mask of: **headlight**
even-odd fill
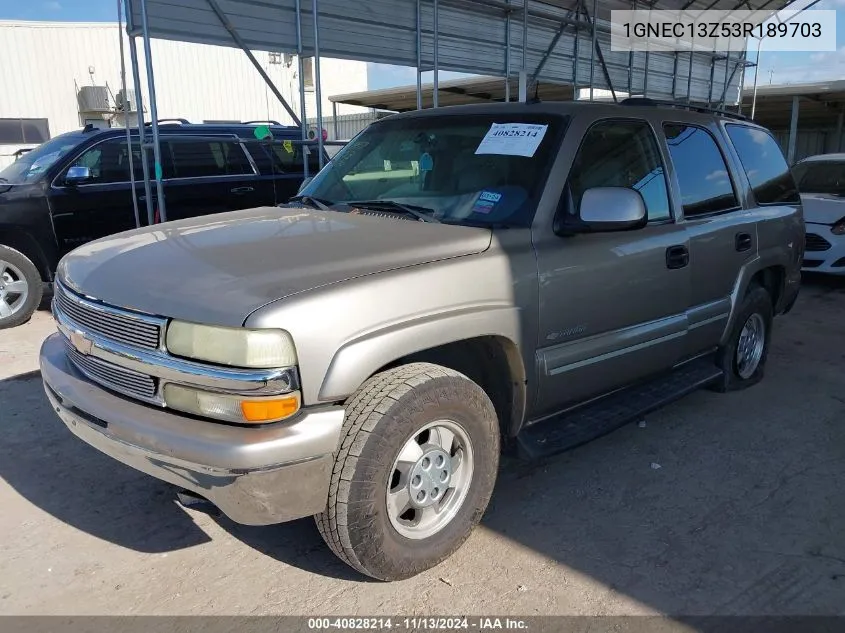
[[[836,223],[831,227],[831,232],[836,235],[845,235],[845,218],[842,218]]]
[[[300,397],[298,392],[277,396],[258,398],[208,392],[173,384],[167,384],[164,388],[164,399],[169,408],[197,415],[236,423],[261,424],[283,420],[295,414],[300,409]]]
[[[172,321],[167,328],[166,343],[169,352],[175,355],[230,366],[249,368],[277,368],[294,366],[297,362],[295,348],[291,337],[286,331],[275,329],[253,329],[218,327]]]

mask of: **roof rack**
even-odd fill
[[[254,124],[265,123],[276,126],[282,126],[282,124],[277,121],[273,120],[253,120],[249,121],[242,122],[246,125]]]
[[[158,124],[165,123],[173,123],[186,124],[190,124],[190,122],[183,118],[170,118],[166,119],[159,119],[156,121]],[[153,122],[145,122],[145,126],[151,126]]]
[[[638,106],[667,107],[687,110],[704,113],[709,113],[727,117],[747,121],[751,120],[747,116],[734,112],[717,108],[713,108],[686,103],[662,100],[658,100],[642,97],[630,97],[622,100],[619,105]]]

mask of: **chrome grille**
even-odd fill
[[[150,376],[109,363],[98,358],[81,354],[66,340],[67,353],[72,363],[91,379],[111,389],[127,395],[150,401],[155,399],[157,394],[157,380]]]
[[[805,251],[825,251],[831,249],[831,243],[821,236],[813,233],[807,233],[805,239]]]
[[[140,316],[136,317],[104,306],[100,307],[77,296],[56,282],[54,295],[57,309],[73,321],[92,333],[117,342],[144,349],[154,350],[158,348],[161,334],[161,325],[152,320],[147,320]]]

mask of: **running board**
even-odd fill
[[[524,428],[516,438],[519,456],[525,459],[536,459],[574,448],[611,432],[628,423],[641,420],[643,416],[660,408],[718,380],[722,375],[722,371],[714,365],[711,356],[687,363],[656,379],[620,390],[570,411],[552,417]]]

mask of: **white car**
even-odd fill
[[[845,153],[819,155],[806,158],[798,162],[792,169],[802,198],[806,231],[805,253],[802,270],[845,275]]]

